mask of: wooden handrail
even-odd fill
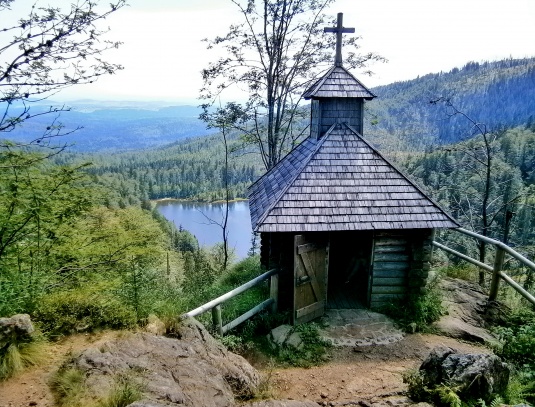
[[[524,264],[531,269],[535,271],[535,263],[531,261],[505,244],[499,241],[476,233],[462,228],[458,228],[453,230],[455,230],[462,233],[494,245],[502,249],[510,255],[518,260]]]
[[[509,276],[502,271],[503,259],[505,253],[510,255],[535,272],[535,264],[531,261],[502,242],[462,228],[452,229],[454,230],[493,245],[496,246],[496,255],[495,262],[493,267],[463,254],[440,243],[435,241],[432,242],[434,246],[473,264],[487,271],[492,272],[492,279],[489,296],[489,300],[495,300],[497,296],[500,278],[502,279],[520,294],[535,306],[535,297],[517,283]]]
[[[236,288],[207,303],[200,306],[182,315],[181,318],[195,317],[208,311],[212,310],[212,315],[214,326],[219,334],[221,335],[265,309],[269,307],[275,312],[277,304],[278,276],[278,269],[272,269]],[[264,301],[260,304],[224,326],[222,325],[221,310],[221,304],[270,278],[272,279],[270,286],[270,298]]]

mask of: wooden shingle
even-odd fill
[[[366,100],[371,100],[376,96],[348,71],[341,66],[333,66],[325,75],[311,86],[302,96],[306,99],[329,98],[363,98]]]
[[[253,229],[258,232],[304,232],[321,231],[441,228],[455,228],[460,226],[420,189],[364,139],[349,125],[343,123],[335,125],[320,139],[309,137],[249,188],[250,209]]]

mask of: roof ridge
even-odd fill
[[[319,139],[312,153],[308,155],[307,159],[303,161],[303,163],[298,172],[297,170],[285,187],[281,189],[279,194],[277,198],[268,206],[260,218],[256,221],[256,229],[258,229],[258,225],[261,225],[268,216],[271,211],[281,198],[300,175],[302,171],[315,155],[319,149],[325,141],[326,137],[334,128],[338,123],[334,123],[327,131],[324,136]],[[265,176],[269,171],[267,172]]]
[[[350,76],[361,86],[372,95],[375,97],[377,97],[377,95],[372,92],[359,80],[348,70],[342,66],[337,67],[340,68],[343,70]]]
[[[460,227],[459,223],[437,203],[434,199],[430,197],[414,182],[408,176],[387,158],[374,147],[356,130],[352,126],[345,122],[341,123],[344,125],[358,137],[370,148],[377,154],[390,166],[396,171],[405,179],[415,188],[438,209],[447,217],[454,223]]]
[[[321,78],[308,89],[303,93],[303,97],[307,98],[306,97],[305,95],[309,93],[312,93],[322,86],[331,73],[336,69],[336,66],[332,66]]]

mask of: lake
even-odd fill
[[[222,242],[222,231],[219,225],[211,223],[209,219],[222,223],[224,212],[224,203],[203,203],[166,200],[158,202],[156,206],[157,210],[168,220],[174,223],[178,229],[180,227],[187,230],[196,236],[201,246],[211,246]],[[234,249],[238,259],[245,258],[251,246],[252,231],[250,217],[248,201],[230,202],[229,207],[228,229],[229,233],[228,237],[229,247]]]

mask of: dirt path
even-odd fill
[[[307,369],[295,368],[270,370],[264,366],[260,369],[267,374],[271,374],[271,380],[274,396],[280,399],[311,400],[329,405],[330,402],[335,403],[362,400],[374,402],[396,395],[405,390],[406,386],[402,380],[402,373],[412,368],[417,368],[433,347],[440,345],[448,346],[463,352],[489,352],[488,349],[441,336],[416,334],[408,336],[401,341],[390,345],[372,346],[357,348],[337,348],[333,354],[333,358],[327,365]]]
[[[256,367],[269,376],[273,394],[276,398],[302,400],[307,399],[325,403],[358,400],[374,401],[397,393],[405,389],[402,379],[402,373],[408,369],[417,367],[433,347],[441,344],[466,352],[486,352],[485,348],[479,347],[436,335],[421,335],[417,334],[408,336],[400,342],[388,345],[353,348],[336,348],[331,361],[323,366],[309,369],[292,368],[286,369],[271,369],[264,363],[256,363]],[[62,363],[88,347],[92,347],[121,335],[121,332],[107,332],[94,335],[74,335],[61,342],[48,345],[49,359],[39,367],[28,370],[5,382],[0,382],[0,407],[18,407],[29,406],[50,407],[54,406],[54,400],[48,385],[50,379]]]

